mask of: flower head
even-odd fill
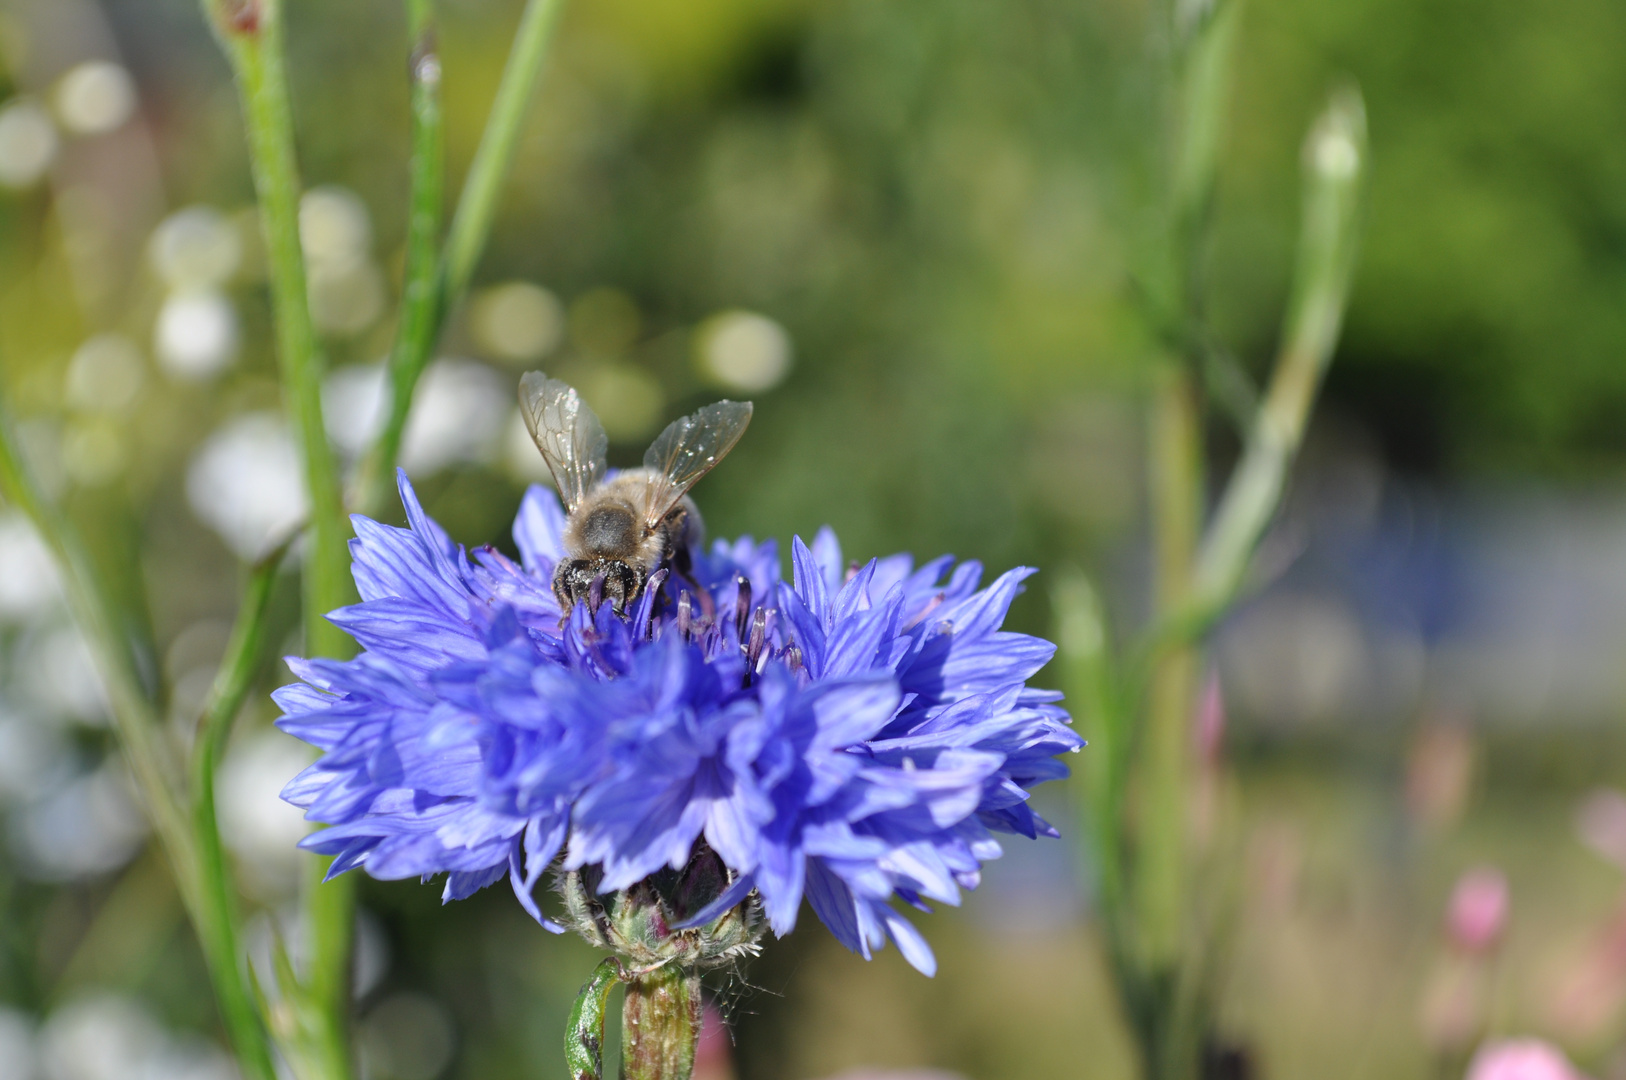
[[[1054,755],[1081,747],[1055,694],[1026,686],[1054,650],[1047,641],[999,629],[1027,570],[1010,571],[982,589],[980,565],[940,559],[916,568],[908,555],[874,561],[849,573],[831,531],[792,546],[793,581],[782,581],[777,546],[745,539],[699,554],[686,580],[657,574],[623,618],[608,603],[562,613],[549,585],[563,548],[565,516],[551,491],[531,489],[514,524],[518,563],[489,548],[467,556],[425,515],[402,477],[409,528],[395,529],[358,517],[352,551],[361,603],[331,614],[365,649],[352,661],[290,660],[301,681],[277,692],[283,728],[324,752],[283,794],[326,828],[303,844],[335,858],[331,874],[361,866],[380,879],[447,874],[444,897],[456,900],[508,875],[522,905],[551,930],[532,893],[545,868],[558,862],[576,925],[592,938],[644,940],[624,902],[590,903],[582,893],[660,895],[653,940],[716,920],[746,902],[781,936],[794,926],[803,897],[840,940],[867,956],[890,939],[923,972],[935,967],[925,940],[892,904],[956,903],[1000,850],[995,834],[1057,835],[1027,804],[1031,786],[1066,774]],[[658,881],[702,882],[676,898]],[[615,917],[583,926],[589,908]],[[738,935],[709,936],[737,953]],[[728,925],[756,927],[755,915]]]

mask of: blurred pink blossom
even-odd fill
[[[1509,911],[1509,886],[1505,873],[1493,867],[1480,867],[1467,872],[1459,879],[1452,892],[1447,913],[1447,931],[1451,941],[1461,949],[1473,953],[1486,951],[1495,945],[1505,929]]]
[[[703,1021],[698,1043],[692,1076],[692,1080],[732,1080],[735,1074],[732,1063],[732,1040],[725,1021],[716,1006],[708,1001],[704,1005]]]
[[[1591,793],[1580,806],[1577,815],[1577,829],[1583,841],[1600,855],[1626,870],[1626,794],[1614,788],[1601,788]]]
[[[1516,1039],[1490,1043],[1481,1048],[1469,1065],[1467,1080],[1586,1080],[1585,1076],[1572,1066],[1563,1052],[1547,1042],[1537,1039]]]

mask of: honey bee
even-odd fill
[[[646,451],[642,468],[626,470],[605,481],[607,438],[601,422],[570,385],[536,371],[522,376],[519,397],[526,424],[553,477],[568,515],[563,541],[566,553],[557,566],[551,586],[565,614],[578,602],[608,599],[620,615],[643,591],[651,576],[664,567],[689,578],[693,551],[703,540],[703,524],[688,491],[735,446],[754,412],[752,402],[718,401],[670,424]]]

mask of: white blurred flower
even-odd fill
[[[361,199],[351,191],[337,186],[327,185],[314,188],[304,194],[299,211],[299,231],[305,255],[312,265],[350,263],[366,258],[371,247],[371,229],[368,211]]]
[[[313,324],[323,332],[347,336],[354,335],[372,326],[383,312],[387,300],[383,275],[372,262],[364,261],[337,263],[313,262],[310,268],[307,290]]]
[[[350,190],[330,185],[312,189],[302,197],[299,217],[300,235],[308,266],[308,296],[313,322],[320,331],[338,335],[354,335],[372,326],[383,312],[387,300],[383,275],[370,259],[372,238],[369,214],[363,201]]]
[[[180,290],[206,289],[222,285],[236,273],[243,259],[242,238],[237,228],[228,217],[212,206],[194,205],[172,213],[156,228],[149,242],[148,253],[156,272],[170,288]]]
[[[176,292],[167,298],[160,310],[155,329],[155,352],[161,367],[172,377],[185,380],[204,380],[217,374],[235,360],[238,347],[238,323],[236,311],[228,298],[216,289]]]
[[[104,60],[93,60],[78,64],[61,77],[56,86],[53,101],[57,117],[65,129],[77,135],[95,135],[113,131],[125,123],[135,110],[136,88],[128,72],[119,64]]]
[[[74,354],[69,363],[65,378],[65,400],[70,407],[81,412],[123,414],[133,405],[145,381],[145,366],[139,348],[125,336],[114,333],[103,333],[87,339]]]
[[[533,362],[548,354],[558,345],[564,331],[564,311],[557,297],[547,289],[529,282],[513,281],[488,288],[476,297],[470,308],[470,330],[480,347],[496,358],[515,363]]]
[[[324,381],[322,392],[324,424],[328,437],[344,456],[352,458],[359,457],[376,436],[382,423],[386,385],[383,364],[345,366],[333,370]]]
[[[300,470],[300,459],[292,436],[282,418],[274,413],[253,413],[236,417],[210,436],[194,458],[187,474],[187,496],[194,513],[246,561],[259,557],[303,520],[309,508]]]
[[[792,362],[792,342],[786,330],[777,322],[765,316],[747,311],[734,310],[720,313],[709,318],[700,327],[696,337],[697,359],[702,372],[709,380],[726,389],[750,393],[763,392],[776,386],[788,375]]]
[[[27,1014],[12,1008],[0,1006],[0,1080],[35,1080],[37,1065],[37,1041],[33,1019]]]
[[[57,602],[60,596],[54,563],[48,550],[27,518],[19,510],[0,511],[0,619],[24,621],[41,614]]]
[[[291,894],[297,886],[305,854],[295,846],[311,830],[301,811],[280,798],[282,788],[313,760],[308,748],[289,736],[273,730],[239,740],[230,748],[217,774],[216,789],[221,834],[227,846],[240,857],[240,866],[251,874],[261,896]]]
[[[127,1074],[128,1080],[240,1080],[240,1075],[229,1057],[218,1047],[200,1038],[173,1039]]]
[[[522,412],[516,407],[512,412],[503,441],[503,461],[511,476],[524,483],[535,483],[552,484],[552,477],[530,433]]]
[[[0,711],[0,798],[9,801],[26,801],[39,798],[66,780],[72,767],[70,748],[60,731],[53,727],[31,721],[13,713]],[[0,1067],[0,1080],[4,1080],[5,1071]],[[0,1032],[0,1044],[5,1037]]]
[[[25,99],[16,99],[0,107],[0,186],[25,189],[41,180],[54,161],[59,147],[57,132],[48,113],[36,103]]]
[[[455,464],[491,462],[496,457],[513,402],[513,393],[507,381],[490,367],[470,360],[448,359],[435,362],[426,371],[418,384],[403,436],[401,460],[408,473],[417,476],[429,475]]]
[[[78,629],[70,625],[39,631],[21,641],[16,662],[16,681],[34,702],[52,715],[90,726],[102,726],[107,720],[107,699],[90,650]]]
[[[25,874],[42,881],[70,881],[99,875],[123,866],[140,850],[147,831],[146,819],[129,794],[127,779],[110,764],[77,779],[9,816],[11,846]]]
[[[162,1053],[166,1036],[160,1025],[140,1003],[122,995],[99,992],[64,1005],[52,1014],[40,1032],[40,1057],[45,1080],[131,1080],[143,1066]]]

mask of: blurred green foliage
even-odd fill
[[[1141,522],[1139,401],[1152,342],[1134,280],[1154,235],[1163,54],[1150,4],[1133,0],[586,0],[570,6],[478,281],[541,281],[576,311],[573,342],[544,366],[629,362],[655,376],[671,416],[713,395],[691,362],[695,326],[726,307],[763,311],[790,329],[797,363],[787,382],[762,397],[747,441],[698,492],[713,533],[781,536],[834,524],[853,557],[899,549],[977,557],[994,566],[1117,561]],[[1374,432],[1392,466],[1449,481],[1497,475],[1616,477],[1626,449],[1626,6],[1606,0],[1534,5],[1505,0],[1248,0],[1207,274],[1218,333],[1257,377],[1273,350],[1297,222],[1300,137],[1338,75],[1357,77],[1368,101],[1373,166],[1364,252],[1324,408]],[[956,1066],[979,1078],[1123,1074],[1128,1061],[1087,936],[1070,927],[990,939],[979,921],[949,916],[927,926],[945,959],[938,984],[915,981],[888,955],[869,967],[806,932],[771,948],[737,1008],[743,1076],[794,1078],[867,1060]],[[1371,1008],[1383,1075],[1426,1075],[1407,1008],[1389,1004],[1385,957],[1413,964],[1450,872],[1485,849],[1481,833],[1515,834],[1525,880],[1582,880],[1589,916],[1607,908],[1595,869],[1548,865],[1520,814],[1491,815],[1401,900],[1371,898],[1369,886],[1410,872],[1393,854],[1393,768],[1357,774],[1335,754],[1258,765],[1253,816],[1309,821],[1298,842],[1329,853],[1292,938],[1328,962],[1365,955],[1355,980],[1370,996],[1282,1003],[1267,941],[1244,964],[1234,1021],[1260,1036],[1271,1076],[1324,1068],[1313,1039],[1352,1009]],[[182,475],[198,444],[226,418],[278,402],[263,291],[250,272],[237,282],[244,349],[233,372],[207,387],[157,381],[122,429],[124,466],[116,482],[69,488],[66,497],[157,658],[195,620],[230,613],[237,570],[228,551],[189,514]],[[585,946],[540,935],[501,894],[440,910],[431,887],[368,885],[397,956],[387,985],[426,988],[452,1004],[464,1039],[459,1076],[553,1075],[564,1011],[593,960]],[[85,979],[140,989],[176,1024],[210,1027],[199,961],[172,899],[151,882],[151,852],[116,880],[49,888],[0,871],[0,993],[41,1008]],[[306,181],[351,187],[369,204],[384,267],[398,277],[406,184],[405,29],[395,4],[291,3],[291,70]],[[244,208],[252,195],[229,78],[189,0],[105,0],[104,10],[139,84],[168,203]],[[42,188],[0,196],[0,377],[19,412],[50,425],[60,417],[65,360],[90,332],[117,327],[146,342],[160,293],[149,269],[126,253],[118,305],[90,312],[78,305],[57,204]],[[466,168],[519,5],[513,0],[445,0],[442,37],[452,178]],[[425,481],[428,506],[462,543],[502,543],[522,488],[505,471],[470,465]],[[578,301],[608,287],[632,298],[637,329],[594,335]],[[374,361],[389,345],[387,318],[357,338],[329,342],[336,364]],[[122,962],[77,960],[89,940],[145,941]],[[1017,628],[1044,629],[1041,589],[1018,602]],[[1557,797],[1527,792],[1543,823],[1561,829]],[[478,353],[466,325],[453,324],[446,351]],[[0,74],[0,96],[43,89]],[[617,464],[637,459],[642,440],[613,447]],[[1223,460],[1235,442],[1219,421],[1212,436]]]

